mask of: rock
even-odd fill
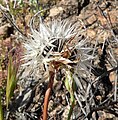
[[[92,24],[97,20],[95,15],[90,16],[87,20],[88,24]]]
[[[51,9],[50,8],[50,12],[49,17],[53,17],[59,14],[60,13],[62,13],[63,9],[62,7],[55,7]]]
[[[95,38],[96,34],[95,30],[91,29],[88,29],[87,32],[87,36],[89,36],[91,38]]]

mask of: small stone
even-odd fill
[[[87,31],[87,36],[91,38],[95,38],[96,34],[95,30],[89,29]]]
[[[51,111],[52,110],[54,102],[51,100],[49,101],[48,110]]]
[[[48,16],[52,17],[57,15],[63,11],[63,8],[61,7],[55,7],[51,9],[50,10],[50,15]]]
[[[92,24],[97,20],[95,15],[90,16],[87,20],[88,24]]]

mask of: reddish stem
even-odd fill
[[[46,91],[44,101],[44,105],[43,116],[43,120],[47,120],[48,114],[47,113],[48,109],[49,99],[53,85],[54,79],[54,72],[52,71],[49,72],[50,77],[49,80],[48,89]]]

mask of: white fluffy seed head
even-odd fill
[[[91,50],[91,48],[85,48],[86,40],[82,40],[78,41],[78,37],[80,32],[79,29],[79,25],[76,23],[72,23],[68,20],[53,20],[52,22],[46,23],[40,22],[39,29],[40,30],[33,29],[32,25],[30,26],[31,28],[31,38],[26,40],[24,43],[25,51],[25,53],[23,59],[25,63],[24,62],[23,66],[28,67],[30,74],[30,71],[37,71],[37,69],[39,69],[42,64],[44,64],[46,68],[47,71],[48,69],[48,63],[55,60],[56,61],[65,61],[64,64],[66,63],[66,65],[69,61],[74,62],[79,58],[79,60],[77,64],[82,67],[85,68],[86,65],[83,64],[88,62],[86,61],[93,59],[93,57],[92,56],[88,54]],[[71,57],[66,57],[66,58],[61,55],[65,50],[65,49],[74,54],[72,55],[69,56]],[[74,59],[70,59],[70,58],[74,56]]]

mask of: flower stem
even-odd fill
[[[49,80],[48,89],[46,91],[44,101],[44,105],[43,116],[43,120],[47,120],[48,114],[47,113],[48,109],[49,99],[52,88],[54,80],[54,72],[52,71],[49,72],[50,77]]]
[[[75,105],[75,101],[73,100],[71,105],[70,108],[67,120],[70,120],[71,118],[72,112],[73,114],[73,109]]]

